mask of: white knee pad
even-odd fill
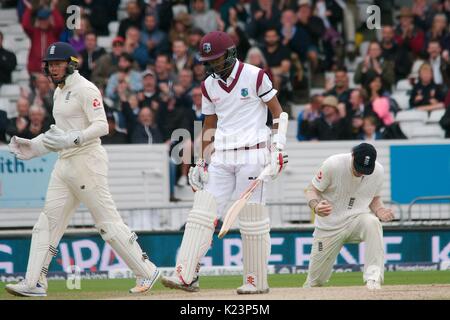
[[[111,246],[124,261],[132,271],[136,277],[150,278],[152,277],[156,267],[149,259],[146,253],[142,251],[141,247],[137,242],[137,235],[133,232],[121,221],[119,222],[115,222],[101,223],[96,225],[103,239],[111,245]]]
[[[35,287],[42,273],[45,277],[48,272],[48,267],[47,267],[53,256],[56,256],[57,250],[54,246],[50,245],[50,224],[47,216],[43,213],[41,213],[37,222],[33,227],[31,243],[26,276],[27,284],[31,287]]]
[[[194,280],[194,277],[198,271],[198,267],[200,260],[207,252],[211,244],[212,238],[215,228],[215,222],[217,214],[217,204],[213,195],[205,190],[195,191],[193,207],[188,216],[182,242],[178,254],[176,268],[176,273],[184,283],[189,284]]]
[[[270,222],[267,207],[260,204],[249,203],[244,207],[239,216],[239,223],[242,240],[243,252],[244,285],[247,284],[255,286],[257,291],[263,291],[268,289],[267,277],[268,259],[271,250],[270,237]]]

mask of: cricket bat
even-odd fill
[[[227,233],[233,224],[240,212],[246,204],[248,200],[251,196],[256,188],[263,182],[266,176],[268,176],[271,170],[271,166],[269,163],[263,170],[260,174],[249,186],[242,194],[238,200],[230,207],[226,214],[220,231],[218,235],[220,239],[224,237]],[[280,116],[278,128],[278,133],[286,136],[288,121],[288,117],[287,113],[283,112]]]

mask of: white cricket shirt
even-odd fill
[[[380,196],[384,177],[384,169],[380,163],[376,162],[374,171],[371,175],[367,175],[360,177],[355,177],[352,173],[352,157],[351,153],[332,155],[325,160],[316,175],[312,180],[312,185],[321,192],[323,199],[327,200],[332,206],[332,213],[326,217],[315,216],[315,225],[318,229],[330,231],[340,229],[353,219],[351,218],[359,214],[371,212],[369,206],[375,196]]]
[[[268,109],[266,103],[275,96],[277,92],[273,87],[272,83],[263,70],[255,66],[241,62],[237,60],[231,73],[226,82],[221,79],[215,79],[210,76],[202,83],[202,113],[206,115],[216,114],[218,119],[214,140],[214,148],[217,150],[225,150],[255,145],[269,140],[271,131],[266,125]]]
[[[57,87],[54,93],[53,117],[54,117],[56,126],[66,132],[77,130],[83,131],[86,141],[82,146],[65,149],[59,152],[60,158],[66,158],[74,155],[86,153],[101,146],[100,134],[95,134],[98,132],[103,132],[106,126],[106,135],[108,126],[105,113],[101,94],[97,87],[76,71],[67,77],[63,89]],[[90,126],[89,132],[84,132]],[[92,134],[95,138],[89,140]]]

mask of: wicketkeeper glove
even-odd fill
[[[44,146],[43,141],[44,134],[40,134],[40,135],[32,139],[26,139],[15,136],[13,136],[8,146],[11,153],[14,153],[17,158],[21,160],[27,160],[47,154],[47,153],[52,152]]]
[[[190,168],[188,175],[189,182],[191,186],[194,191],[202,190],[204,187],[208,180],[209,174],[208,175],[207,165],[205,160],[201,158],[199,158],[196,163],[196,166]]]
[[[44,146],[50,149],[59,151],[59,150],[81,146],[83,144],[84,140],[82,132],[78,130],[74,131],[70,131],[66,133],[55,125],[51,125],[50,129],[44,135],[43,142]]]

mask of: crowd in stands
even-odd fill
[[[143,143],[165,143],[172,147],[176,142],[171,140],[172,132],[181,127],[193,133],[193,120],[202,120],[200,83],[206,76],[204,65],[198,59],[197,47],[202,36],[210,31],[221,30],[230,34],[236,44],[238,60],[256,65],[266,71],[273,83],[283,108],[298,120],[298,141],[357,139],[365,140],[406,138],[395,119],[399,106],[393,95],[398,81],[407,79],[413,88],[409,91],[409,108],[430,112],[439,109],[447,110],[439,123],[450,138],[450,57],[450,35],[449,30],[450,0],[411,0],[411,6],[395,7],[395,1],[371,1],[381,8],[381,30],[370,30],[359,16],[357,0],[183,0],[128,0],[18,0],[8,2],[17,8],[18,19],[31,43],[27,66],[30,77],[29,88],[23,89],[17,102],[17,116],[9,120],[0,107],[0,143],[6,143],[13,135],[32,138],[47,130],[53,121],[52,115],[54,86],[42,72],[42,60],[46,48],[55,41],[67,41],[79,52],[79,72],[98,86],[103,93],[110,133],[102,139],[104,144]],[[0,33],[0,84],[9,84],[17,63],[13,48],[2,48],[4,34]],[[78,5],[81,9],[81,19],[77,29],[67,29],[68,5]],[[309,95],[308,89],[313,86],[313,79],[332,72],[334,80],[322,82],[323,93]],[[307,102],[300,114],[293,114],[291,106],[299,101]],[[107,48],[99,46],[97,37],[110,36],[112,40]],[[108,26],[115,21],[120,21],[117,30],[111,34]],[[347,66],[356,60],[355,69],[350,73]],[[125,18],[119,19],[120,7],[126,11]],[[368,44],[366,52],[360,50],[364,43]],[[185,177],[188,169],[182,168],[181,176]]]

